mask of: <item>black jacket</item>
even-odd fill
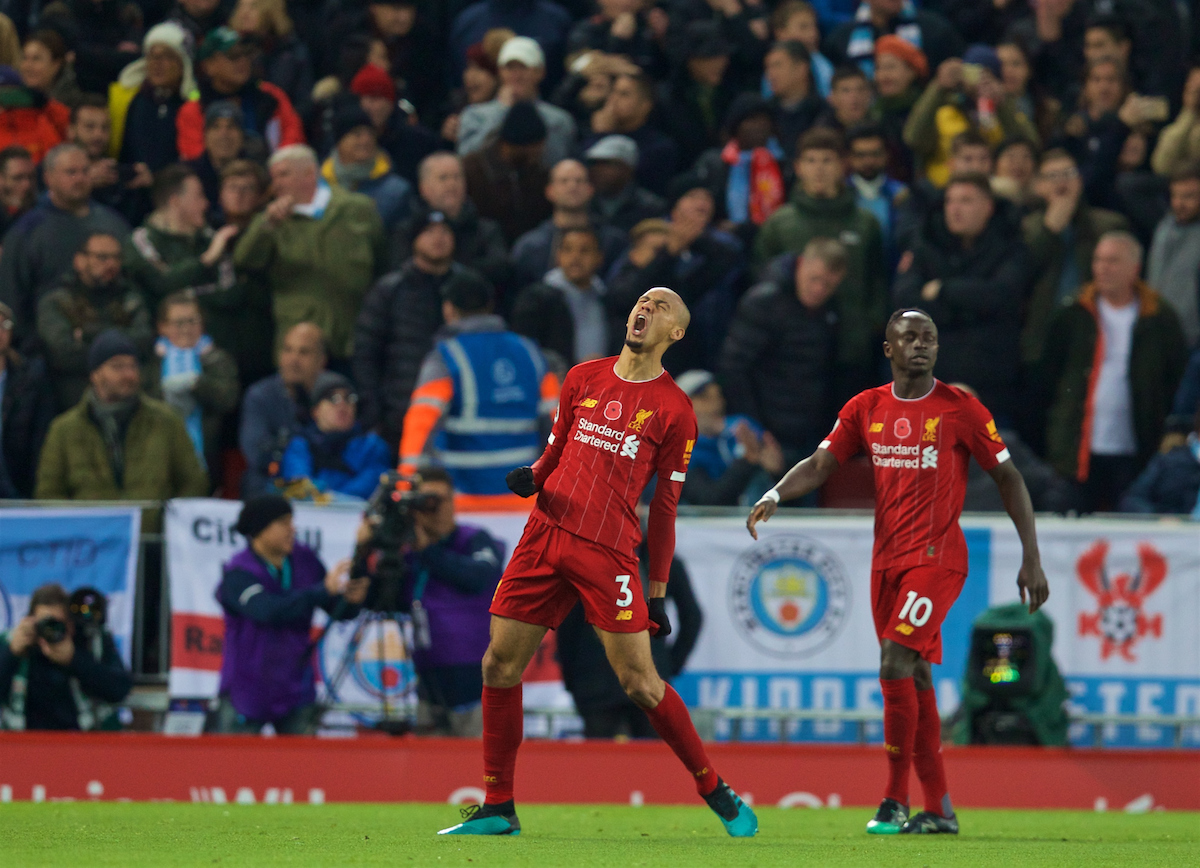
[[[379,427],[382,435],[392,445],[396,445],[423,359],[432,347],[435,333],[442,326],[441,291],[450,281],[484,281],[483,276],[468,268],[454,263],[445,275],[433,275],[420,271],[410,262],[381,278],[366,294],[355,328],[353,370],[360,392],[359,418],[364,428]]]
[[[448,221],[453,230],[455,238],[455,261],[480,273],[498,287],[507,287],[512,282],[508,246],[500,226],[496,221],[481,216],[475,204],[467,198],[458,216]],[[413,217],[397,226],[392,238],[392,269],[399,269],[411,256],[411,243],[414,226],[423,224],[430,210],[425,201],[421,200],[415,205]]]
[[[35,473],[43,442],[55,412],[54,396],[50,388],[44,360],[37,358],[25,360],[12,353],[8,359],[6,380],[0,410],[0,498],[33,498]]]
[[[993,413],[1011,415],[1016,410],[1019,365],[1019,342],[1023,308],[1030,291],[1029,253],[1013,216],[1000,200],[996,212],[974,245],[967,249],[948,231],[942,210],[932,211],[914,248],[911,266],[895,280],[894,295],[897,306],[918,307],[928,312],[938,327],[939,350],[935,373],[943,382],[965,382],[978,392],[981,400]],[[934,279],[943,282],[938,297],[930,302],[921,297],[922,287]]]
[[[814,448],[831,426],[836,415],[832,402],[838,327],[838,320],[832,303],[815,310],[805,307],[797,297],[794,277],[796,256],[785,256],[770,268],[767,280],[752,288],[741,300],[721,354],[719,374],[730,414],[743,414],[761,422],[786,449],[805,451]]]
[[[553,352],[570,366],[576,363],[574,319],[562,289],[543,282],[537,282],[522,289],[514,300],[510,321],[511,330],[534,340],[542,350]]]
[[[1193,455],[1189,445],[1176,447],[1168,452],[1156,455],[1130,488],[1121,498],[1119,508],[1122,512],[1190,515],[1195,508],[1200,490],[1200,464]]]
[[[34,645],[26,653],[29,659],[28,680],[25,713],[27,730],[79,730],[77,709],[70,685],[70,678],[76,678],[85,697],[107,703],[121,702],[132,688],[132,677],[121,660],[111,635],[106,632],[103,637],[102,657],[98,661],[77,637],[72,661],[65,667],[52,662]],[[6,637],[0,644],[0,705],[8,705],[13,680],[24,658],[13,655]]]
[[[627,234],[642,219],[665,217],[670,209],[666,200],[633,182],[610,200],[602,200],[597,196],[593,197],[590,207],[590,215],[594,224],[611,227]]]

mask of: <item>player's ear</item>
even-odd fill
[[[885,358],[890,359],[892,356],[892,350],[891,345],[889,341],[885,340],[883,343],[883,349]]]
[[[686,332],[686,330],[681,326],[676,326],[670,333],[671,342],[677,342],[683,338]]]

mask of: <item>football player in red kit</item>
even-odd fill
[[[651,656],[649,636],[671,633],[663,598],[674,548],[676,508],[698,429],[690,400],[660,365],[663,353],[684,335],[691,316],[682,298],[661,286],[642,295],[628,317],[625,343],[619,356],[578,364],[567,373],[562,386],[557,417],[544,454],[532,467],[517,468],[508,474],[509,487],[524,498],[537,493],[536,505],[493,598],[490,645],[483,660],[483,726],[485,804],[464,812],[465,821],[438,834],[519,835],[513,796],[514,769],[524,726],[521,677],[547,630],[556,628],[579,599],[621,684],[692,775],[698,791],[734,837],[750,837],[758,831],[755,814],[715,772],[680,695],[659,677]],[[648,481],[658,475],[648,520],[649,602],[641,587],[636,550],[642,536],[635,507]]]
[[[1033,510],[1026,487],[986,408],[973,396],[936,380],[932,374],[938,351],[937,329],[931,318],[921,310],[900,310],[887,323],[884,349],[893,371],[893,383],[859,393],[844,406],[832,431],[811,456],[798,463],[754,506],[746,525],[757,540],[756,523],[770,519],[780,501],[800,497],[818,489],[841,464],[859,452],[868,452],[873,462],[876,499],[871,591],[875,628],[881,644],[880,678],[884,705],[884,737],[889,776],[880,808],[866,828],[871,834],[958,833],[958,824],[948,794],[941,752],[941,727],[929,664],[941,662],[941,623],[961,591],[967,572],[967,548],[958,520],[962,511],[970,457],[974,457],[996,482],[1024,549],[1017,581],[1021,597],[1032,613],[1046,601],[1049,591],[1038,553]],[[924,790],[924,810],[909,818],[908,785],[912,765]]]

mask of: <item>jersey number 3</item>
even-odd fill
[[[932,613],[933,605],[930,599],[926,597],[921,597],[914,591],[908,591],[907,599],[898,616],[899,621],[906,618],[916,627],[921,627],[928,621]]]
[[[629,587],[631,575],[621,575],[616,577],[615,581],[620,585],[620,593],[616,601],[616,607],[623,608],[628,606],[632,603],[633,597],[632,592]]]

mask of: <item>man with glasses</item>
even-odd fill
[[[96,336],[107,329],[115,329],[130,341],[140,359],[146,359],[154,338],[150,314],[140,293],[122,274],[122,244],[120,239],[109,233],[93,233],[86,238],[73,258],[73,270],[64,277],[57,289],[44,296],[38,306],[37,333],[44,345],[59,409],[64,410],[78,403],[86,388],[91,370],[88,366],[88,350]]]
[[[0,214],[0,238],[34,205],[36,192],[36,170],[29,151],[20,145],[12,145],[0,151]]]

